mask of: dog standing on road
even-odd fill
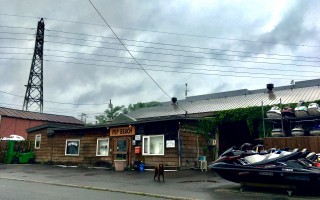
[[[160,177],[161,175],[164,183],[164,165],[163,164],[159,164],[159,166],[157,167],[155,167],[154,181],[156,177],[158,177],[158,181],[160,181]]]

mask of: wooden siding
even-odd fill
[[[292,149],[297,148],[301,150],[305,148],[307,148],[308,151],[313,152],[319,153],[320,151],[320,137],[318,136],[301,136],[299,137],[286,137],[280,138],[282,137],[272,138],[265,138],[264,141],[264,145],[265,149],[276,148],[285,148],[287,147]]]
[[[159,163],[163,163],[166,168],[190,168],[197,167],[199,156],[207,156],[207,160],[210,160],[208,155],[205,155],[205,148],[207,148],[207,141],[205,137],[194,132],[184,129],[180,129],[180,138],[181,152],[179,153],[178,133],[178,129],[172,130],[170,125],[167,124],[166,130],[159,131],[160,125],[156,126],[151,126],[145,127],[146,133],[139,135],[164,135],[165,140],[175,140],[175,147],[171,148],[164,148],[164,155],[137,155],[134,151],[135,146],[131,144],[135,136],[120,137],[109,137],[109,156],[96,156],[96,146],[98,138],[106,138],[108,134],[105,130],[99,129],[90,129],[74,130],[72,132],[57,130],[52,137],[48,137],[48,130],[44,129],[28,133],[28,139],[35,141],[36,134],[41,134],[41,138],[40,149],[34,149],[35,155],[35,161],[41,163],[46,163],[70,165],[84,166],[97,166],[97,163],[107,162],[112,167],[114,157],[116,141],[118,139],[127,139],[128,143],[128,151],[129,156],[127,159],[129,167],[133,167],[134,161],[138,160],[144,162],[146,166],[151,167],[157,166]],[[65,147],[67,139],[80,139],[80,145],[79,156],[71,156],[65,155]],[[138,142],[137,146],[142,146],[142,141]],[[179,156],[180,154],[180,165],[179,165]]]
[[[93,166],[103,162],[111,162],[112,153],[111,155],[110,151],[108,156],[96,156],[96,146],[98,138],[106,138],[106,134],[104,133],[95,132],[83,134],[76,134],[72,133],[66,134],[57,134],[52,137],[47,137],[47,130],[41,130],[43,131],[33,133],[29,133],[28,138],[29,139],[34,141],[37,134],[41,134],[41,138],[40,149],[34,149],[36,162],[44,163],[63,164],[67,165],[88,166]],[[80,143],[79,156],[73,156],[65,155],[65,147],[67,139],[79,139]],[[111,149],[111,142],[109,142],[110,147]]]
[[[210,160],[204,149],[207,148],[207,142],[206,138],[202,135],[197,134],[193,132],[186,130],[181,130],[180,134],[181,140],[181,167],[184,168],[197,167],[199,159],[199,156],[207,156],[207,161],[208,159]]]

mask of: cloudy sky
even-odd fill
[[[191,96],[242,89],[264,89],[267,83],[274,83],[275,87],[290,84],[291,80],[297,81],[319,78],[320,46],[320,1],[315,0],[303,1],[290,0],[286,1],[244,0],[223,1],[205,0],[140,1],[132,0],[91,0],[126,48],[124,48],[88,0],[12,0],[8,1],[0,0],[0,106],[21,109],[22,107],[32,59],[37,23],[42,16],[45,24],[44,63],[44,112],[79,117],[81,113],[88,114],[88,121],[94,121],[94,116],[101,114],[108,106],[110,98],[114,106],[154,101],[169,101],[172,96],[184,100],[187,82],[187,95]]]

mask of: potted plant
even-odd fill
[[[118,158],[114,160],[114,164],[116,172],[117,171],[124,171],[124,170],[127,166],[127,160],[122,158]]]

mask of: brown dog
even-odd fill
[[[156,169],[155,170],[154,181],[156,177],[158,177],[158,181],[160,181],[160,177],[161,175],[164,183],[164,165],[163,164],[159,164],[159,166],[154,168]]]

